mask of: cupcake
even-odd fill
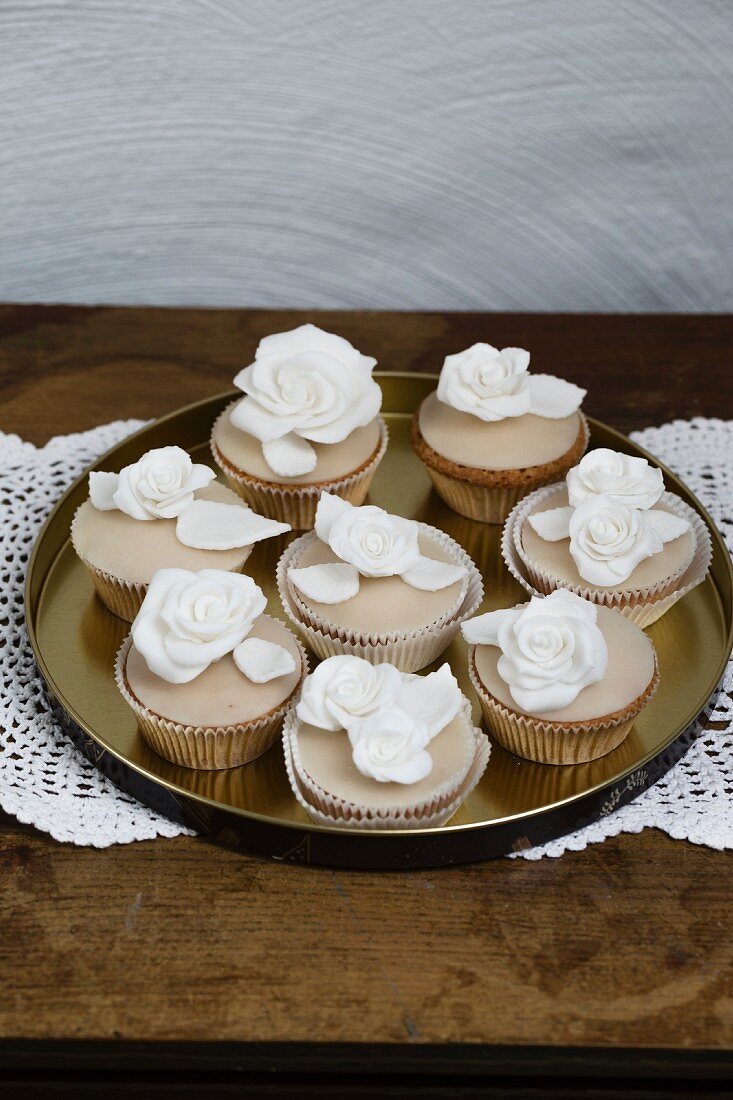
[[[561,478],[582,456],[588,444],[588,427],[580,406],[586,391],[571,383],[549,375],[531,375],[528,371],[530,353],[518,348],[498,349],[481,342],[460,353],[448,356],[444,361],[437,390],[425,399],[413,418],[411,444],[425,466],[439,496],[451,509],[471,519],[489,523],[501,523],[518,500],[531,491]]]
[[[503,552],[511,571],[532,591],[547,593],[563,587],[595,603],[618,609],[644,627],[659,619],[675,602],[703,580],[710,563],[711,549],[709,534],[697,513],[675,495],[664,491],[663,473],[643,458],[597,448],[567,474],[566,481],[537,491],[519,503],[509,517],[503,541]]]
[[[297,800],[316,823],[352,828],[398,830],[440,825],[452,816],[474,788],[486,768],[490,750],[487,738],[472,724],[469,706],[447,664],[425,678],[402,673],[389,663],[375,665],[355,656],[335,656],[324,661],[304,682],[300,700],[283,725],[283,741],[288,778]]]
[[[209,770],[228,768],[243,764],[264,753],[279,736],[284,718],[295,701],[308,664],[297,641],[281,623],[264,614],[266,598],[251,577],[221,570],[162,569],[155,573],[129,636],[117,653],[116,680],[123,697],[134,712],[140,732],[154,751],[176,765]]]
[[[387,428],[379,414],[382,398],[381,389],[371,375],[377,360],[364,356],[346,340],[307,323],[291,331],[270,335],[259,342],[254,361],[236,376],[233,383],[247,395],[226,408],[214,425],[211,443],[213,457],[235,492],[260,513],[304,530],[312,528],[319,494],[325,490],[359,505],[365,498],[373,476],[387,446]]]
[[[286,613],[304,637],[306,643],[320,658],[349,653],[375,663],[390,661],[404,672],[413,672],[436,660],[458,631],[460,623],[476,611],[483,594],[481,577],[473,562],[456,542],[436,528],[391,514],[375,506],[356,507],[332,494],[323,493],[316,509],[315,530],[298,538],[284,551],[277,568],[278,589]]]
[[[171,446],[148,451],[136,462],[118,473],[92,472],[89,476],[89,498],[78,508],[71,526],[71,544],[90,574],[101,601],[117,616],[131,622],[139,610],[152,577],[161,568],[241,570],[255,543],[289,530],[289,525],[264,518],[245,506],[235,493],[215,481],[216,474],[206,465],[194,464],[188,454],[179,447]]]
[[[621,744],[656,690],[658,679],[656,653],[650,640],[632,621],[608,607],[597,606],[568,591],[559,590],[546,597],[533,597],[527,604],[478,616],[462,626],[464,636],[469,643],[469,671],[488,728],[505,748],[526,759],[549,764],[581,763],[603,756]]]

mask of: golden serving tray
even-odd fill
[[[88,494],[86,473],[60,499],[40,533],[30,562],[26,590],[27,623],[36,658],[74,741],[95,765],[117,785],[160,812],[223,843],[261,852],[277,859],[352,867],[407,868],[466,862],[520,850],[564,834],[613,811],[648,787],[682,755],[700,726],[725,670],[733,639],[733,569],[722,539],[694,495],[664,466],[666,485],[697,509],[709,526],[714,546],[710,577],[648,630],[660,655],[661,687],[621,747],[600,760],[575,766],[547,766],[521,760],[494,743],[488,767],[478,787],[447,825],[408,832],[356,832],[313,824],[290,792],[279,744],[255,762],[223,772],[193,771],[173,765],[155,754],[138,733],[133,715],[118,693],[113,676],[114,655],[130,627],[103,608],[69,541],[69,526],[75,511]],[[373,481],[370,500],[393,512],[425,521],[449,533],[468,551],[483,573],[486,595],[482,610],[511,606],[527,597],[505,568],[499,552],[500,528],[469,521],[450,511],[431,490],[430,480],[409,445],[412,412],[437,383],[435,377],[407,374],[380,374],[391,443]],[[118,470],[152,447],[177,444],[187,448],[197,461],[212,462],[207,443],[212,422],[234,395],[227,393],[181,409],[132,435],[99,459],[91,469]],[[268,596],[270,613],[283,617],[274,582],[276,561],[292,534],[258,544],[246,567]],[[608,426],[591,420],[591,443],[646,456],[646,452]],[[459,636],[444,654],[481,719],[467,675],[465,643]]]

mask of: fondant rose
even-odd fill
[[[575,508],[569,521],[570,551],[581,577],[594,585],[609,586],[625,581],[640,562],[663,549],[664,543],[678,537],[690,528],[687,521],[661,510],[641,510],[629,507],[613,497],[604,494],[584,500]]]
[[[468,643],[498,646],[501,650],[497,670],[518,706],[531,714],[559,710],[569,705],[584,688],[601,680],[605,674],[608,658],[606,642],[596,623],[597,609],[594,605],[565,590],[559,590],[544,598],[533,597],[528,604],[512,609],[491,612],[473,619],[463,625],[463,633]]]
[[[211,664],[234,650],[248,635],[255,620],[265,609],[267,600],[250,576],[219,570],[203,570],[198,573],[180,569],[161,569],[154,574],[139,612],[131,628],[133,641],[152,672],[171,683],[180,684],[192,681]]]
[[[348,730],[354,764],[362,774],[379,782],[393,782],[403,784],[413,784],[430,774],[433,765],[432,756],[425,750],[430,738],[425,725],[401,708],[394,707],[387,710],[374,713],[351,725]]]
[[[353,431],[376,417],[381,406],[381,389],[371,376],[376,360],[362,355],[346,340],[307,323],[293,330],[265,337],[258,346],[253,363],[240,371],[233,381],[247,396],[232,409],[231,420],[234,426],[253,435],[262,442],[265,460],[276,475],[289,477],[309,473],[316,467],[317,454],[308,441],[329,444],[342,441]]]
[[[529,375],[528,370],[530,355],[524,349],[508,347],[500,350],[488,344],[478,343],[463,352],[446,357],[441,372],[437,392],[438,399],[456,409],[490,422],[532,413],[548,418],[562,418],[568,416],[579,407],[586,392],[575,385],[549,375]]]
[[[356,507],[336,495],[323,492],[316,508],[315,534],[332,549],[340,562],[293,569],[287,575],[297,589],[307,598],[324,603],[341,603],[353,597],[360,589],[360,576],[375,577],[399,576],[412,587],[428,591],[439,591],[466,577],[466,567],[435,560],[421,554],[418,541],[419,528],[417,523],[389,513],[375,506]]]
[[[648,509],[657,503],[664,489],[662,470],[655,468],[644,458],[631,456],[605,448],[598,448],[585,455],[577,466],[567,472],[566,481],[570,506],[575,506],[592,496],[607,494],[631,507]]]
[[[107,473],[91,473],[89,477],[91,503],[100,510],[118,509],[135,519],[145,521],[176,518],[182,514],[193,501],[195,491],[208,485],[215,477],[215,473],[206,465],[193,463],[186,451],[176,445],[149,450],[137,462],[123,468],[119,475]]]
[[[306,678],[296,712],[301,720],[317,727],[333,731],[348,727],[352,723],[393,702],[402,686],[402,676],[394,666],[387,664],[372,665],[364,659],[348,655],[338,655],[325,660]]]

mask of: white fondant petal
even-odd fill
[[[300,476],[311,472],[315,469],[317,462],[317,454],[313,447],[304,439],[292,432],[268,442],[263,442],[262,448],[265,461],[272,471],[279,476],[286,477]]]
[[[645,512],[646,522],[659,536],[664,544],[679,537],[690,529],[690,524],[687,520],[660,509],[653,509]]]
[[[463,702],[463,697],[457,681],[448,664],[444,663],[436,672],[404,682],[397,698],[397,704],[409,713],[416,721],[425,723],[431,740],[453,720],[460,710]]]
[[[461,631],[468,644],[498,645],[498,630],[505,624],[513,622],[521,612],[520,609],[503,609],[483,614],[475,617],[462,624]]]
[[[254,683],[260,684],[293,672],[296,666],[293,655],[283,647],[263,639],[255,638],[247,638],[233,650],[233,659],[240,671]]]
[[[570,507],[561,507],[537,513],[528,517],[528,521],[537,534],[546,541],[559,541],[569,537],[569,525],[574,509]]]
[[[290,525],[262,517],[244,505],[230,504],[204,500],[194,500],[178,518],[176,526],[176,536],[181,543],[192,548],[207,550],[225,550],[249,546],[257,542],[291,530]]]
[[[441,562],[421,555],[417,563],[401,575],[402,579],[416,589],[432,592],[440,591],[465,577],[467,571],[464,566]]]
[[[339,604],[354,597],[359,591],[360,579],[358,570],[353,566],[342,563],[332,563],[290,570],[288,576],[295,586],[307,598],[323,604]]]
[[[113,498],[119,484],[119,474],[107,472],[90,472],[89,477],[89,494],[92,505],[99,510],[116,510],[117,506]]]
[[[554,376],[542,374],[534,374],[529,376],[529,386],[531,405],[530,411],[535,414],[550,419],[559,419],[569,416],[580,407],[587,391],[576,385]]]
[[[293,418],[275,416],[250,397],[245,397],[231,410],[230,419],[233,426],[254,436],[262,442],[268,442],[278,439],[290,432],[294,422]]]
[[[354,506],[349,502],[334,494],[322,491],[318,502],[315,521],[315,533],[322,542],[328,542],[332,526],[341,515],[352,510]]]

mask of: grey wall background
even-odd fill
[[[0,298],[9,300],[267,306],[569,310],[728,310],[733,305],[733,4],[728,0],[182,0],[0,0]]]

